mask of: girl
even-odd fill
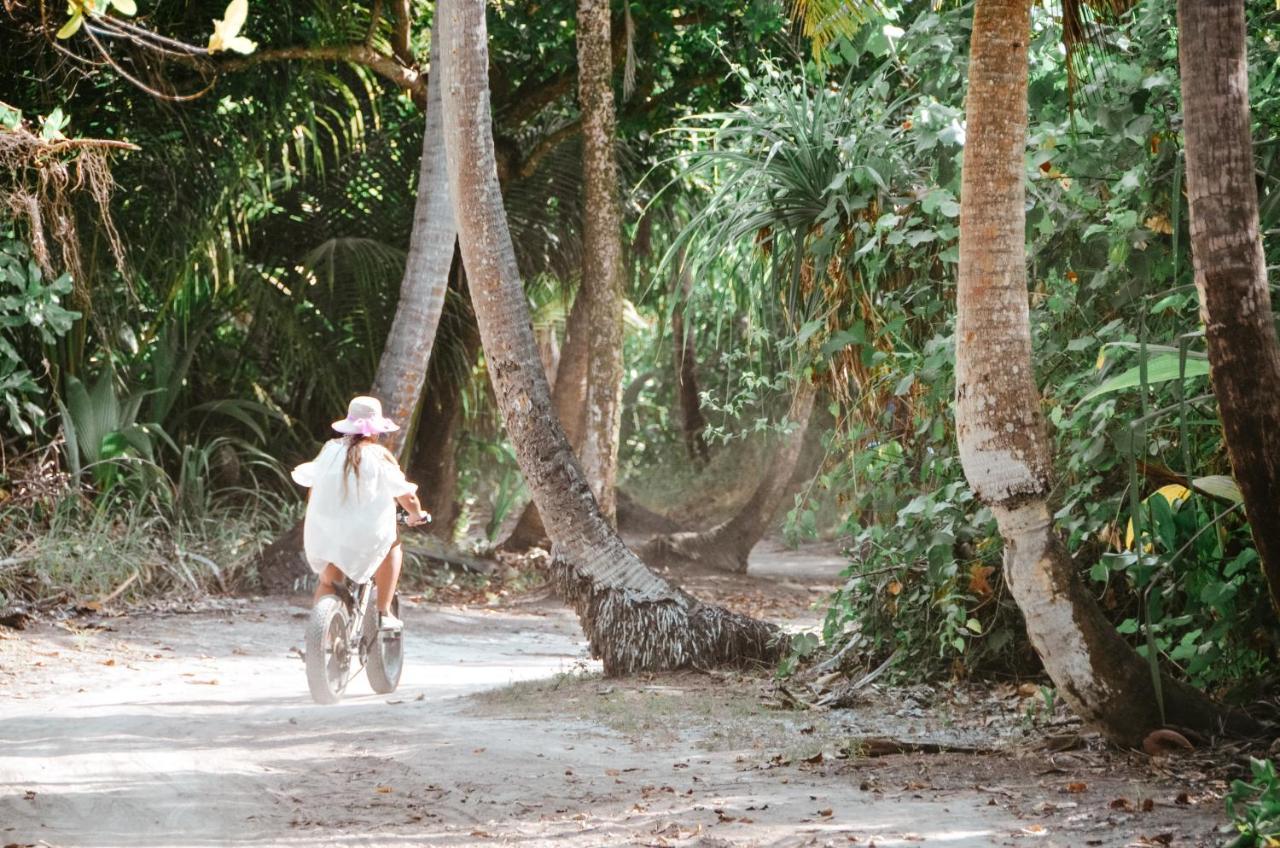
[[[313,600],[333,592],[333,586],[344,574],[358,584],[374,578],[381,630],[400,630],[403,622],[391,614],[391,606],[401,567],[402,553],[396,530],[395,504],[399,503],[407,512],[410,527],[429,521],[431,516],[423,511],[416,495],[417,485],[408,482],[392,454],[376,442],[379,435],[400,429],[383,415],[379,399],[359,395],[350,401],[346,419],[333,423],[332,428],[346,437],[328,441],[314,460],[295,467],[291,477],[310,490],[304,526],[304,548],[309,565],[320,577]]]

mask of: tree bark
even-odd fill
[[[386,341],[374,381],[373,394],[382,401],[385,415],[401,425],[401,429],[384,437],[384,445],[398,457],[402,454],[411,422],[418,407],[442,310],[454,253],[456,235],[447,179],[438,75],[433,73],[428,81],[426,120],[413,225],[406,265],[395,316]],[[432,53],[436,54],[437,30],[433,23]],[[434,54],[432,64],[439,65]]]
[[[616,523],[616,484],[623,370],[623,270],[618,172],[615,155],[615,111],[612,80],[610,3],[606,0],[578,0],[577,40],[582,131],[584,194],[582,295],[587,301],[590,358],[585,407],[586,418],[579,457],[606,521]]]
[[[750,552],[769,530],[772,521],[791,490],[791,480],[806,441],[805,437],[818,389],[808,380],[802,377],[795,389],[787,418],[791,428],[748,502],[728,520],[705,531],[678,533],[655,537],[638,550],[641,558],[651,566],[703,565],[734,573],[746,573]]]
[[[962,466],[978,498],[992,509],[1005,542],[1005,578],[1025,618],[1029,636],[1053,682],[1073,709],[1115,743],[1136,748],[1150,732],[1170,724],[1209,733],[1219,732],[1224,714],[1199,692],[1165,677],[1158,694],[1149,665],[1115,631],[1081,580],[1061,538],[1054,529],[1048,497],[1053,485],[1050,441],[1033,373],[1025,259],[1024,163],[1031,0],[977,0],[972,34],[967,105],[967,137],[963,155],[956,338],[956,423]]]
[[[589,363],[589,341],[587,305],[581,292],[576,297],[567,319],[565,341],[560,351],[553,397],[555,415],[576,455],[580,448],[585,425],[586,385]],[[500,550],[520,552],[535,547],[548,547],[550,541],[535,501],[531,499],[525,506],[512,531],[499,546]]]
[[[484,0],[441,0],[438,7],[448,59],[444,64],[443,98],[451,195],[454,199],[459,237],[493,389],[519,464],[554,543],[553,560],[557,585],[578,613],[593,653],[602,659],[606,674],[776,660],[785,641],[773,626],[696,601],[655,575],[628,549],[601,512],[552,408],[548,382],[542,369],[499,190],[489,105],[487,33]]]
[[[449,328],[449,335],[457,340],[457,348],[449,350],[448,362],[443,355],[447,351],[437,348],[428,368],[426,388],[413,434],[413,447],[408,460],[409,479],[419,484],[419,496],[425,509],[433,515],[432,534],[447,540],[451,538],[460,512],[456,495],[458,471],[457,456],[457,438],[463,419],[462,395],[471,378],[471,370],[480,348],[478,329],[468,301],[460,254],[451,275],[450,291],[453,295],[446,304],[441,322]]]
[[[1229,458],[1244,499],[1245,510],[1268,583],[1273,604],[1280,611],[1280,350],[1275,331],[1260,225],[1248,95],[1245,8],[1240,0],[1180,0],[1178,7],[1180,71],[1184,110],[1187,185],[1194,273],[1205,326],[1213,389],[1218,401]]]
[[[700,466],[705,466],[709,460],[709,448],[705,438],[706,420],[701,411],[696,369],[696,350],[692,328],[686,325],[685,313],[691,297],[693,281],[681,251],[677,301],[672,311],[672,329],[675,373],[677,382],[677,393],[682,413],[683,436],[687,453],[690,459]]]

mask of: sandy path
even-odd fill
[[[372,695],[361,677],[338,707],[314,706],[307,695],[302,662],[290,649],[301,644],[301,608],[254,600],[224,603],[192,614],[104,619],[113,630],[76,632],[46,623],[22,634],[0,631],[0,844],[73,846],[342,845],[713,846],[940,845],[968,848],[1002,845],[1128,845],[1154,821],[1118,828],[1029,819],[1031,808],[964,781],[931,785],[902,778],[919,768],[909,761],[871,781],[842,769],[776,765],[775,752],[803,739],[803,714],[774,721],[774,742],[742,735],[730,716],[699,711],[698,695],[664,679],[613,684],[587,675],[489,697],[479,705],[462,695],[591,668],[574,618],[552,603],[517,605],[500,611],[417,608],[407,610],[408,658],[401,689],[390,697]],[[1203,813],[1175,825],[1173,845],[1207,845]]]

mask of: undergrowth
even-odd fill
[[[254,559],[260,548],[297,517],[300,506],[271,483],[280,478],[280,468],[264,454],[239,445],[235,475],[220,484],[207,459],[229,443],[215,439],[199,452],[206,461],[183,467],[174,477],[159,466],[136,458],[113,459],[112,485],[99,490],[56,470],[56,464],[31,461],[12,465],[0,480],[0,581],[0,609],[15,603],[41,604],[133,601],[165,595],[189,596],[233,591],[252,584]]]

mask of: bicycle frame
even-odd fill
[[[364,634],[366,614],[373,589],[373,581],[368,581],[361,584],[353,584],[348,578],[338,583],[333,584],[334,593],[346,606],[348,613],[348,623],[346,635],[346,646],[348,657],[354,658],[355,664],[347,668],[347,679],[353,679],[367,664],[367,653],[372,644],[366,644]],[[378,638],[376,631],[374,638]]]

